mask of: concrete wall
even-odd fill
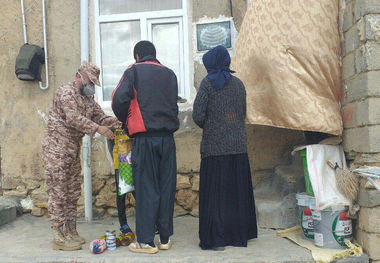
[[[0,14],[0,131],[2,187],[5,195],[16,195],[22,198],[41,192],[39,188],[44,180],[41,158],[41,142],[45,125],[45,119],[55,90],[60,83],[72,81],[80,60],[79,53],[79,10],[79,1],[58,1],[48,1],[47,8],[47,24],[48,44],[50,88],[45,91],[40,90],[37,82],[28,82],[17,80],[14,71],[16,57],[23,42],[20,1],[3,0]],[[26,0],[25,5],[28,36],[28,43],[43,46],[41,1]]]
[[[341,26],[343,33],[343,72],[342,83],[344,94],[343,118],[345,127],[344,134],[344,148],[352,167],[369,165],[380,166],[380,95],[380,0],[346,0],[341,2],[342,18]],[[380,221],[380,194],[375,190],[365,189],[366,183],[362,180],[359,201],[361,208],[357,230],[357,238],[374,262],[380,262],[380,250],[378,246],[380,242],[380,230],[378,226]]]
[[[0,115],[1,181],[4,196],[17,196],[24,200],[26,211],[31,209],[33,214],[38,216],[46,215],[47,200],[46,189],[41,161],[41,142],[50,104],[55,90],[60,84],[72,81],[80,61],[79,18],[80,12],[79,1],[47,1],[47,12],[50,88],[46,91],[39,90],[37,82],[25,82],[17,80],[14,74],[14,64],[19,48],[23,43],[20,6],[19,1],[5,0],[0,11],[0,87]],[[232,20],[229,1],[216,0],[210,1],[193,0],[189,2],[188,8],[190,51],[191,96],[188,102],[180,105],[181,128],[176,134],[178,169],[178,189],[176,207],[176,215],[190,213],[197,216],[199,171],[200,161],[199,149],[202,132],[192,121],[192,104],[201,80],[205,77],[206,72],[200,60],[204,52],[197,52],[195,48],[195,27],[197,23]],[[262,176],[272,172],[276,165],[289,163],[292,146],[303,143],[303,132],[260,126],[247,126],[250,160],[255,183]],[[115,188],[111,159],[103,137],[96,135],[92,141],[93,200],[95,216],[116,215]],[[42,45],[42,22],[40,1],[25,0],[25,5],[30,43]],[[245,14],[246,4],[245,0],[233,0],[233,44],[237,40],[238,30]],[[95,62],[93,19],[93,4],[90,0],[90,60]],[[129,215],[134,213],[134,200],[130,195],[127,199]],[[78,205],[78,215],[84,215],[83,193]]]

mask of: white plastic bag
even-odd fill
[[[339,205],[348,206],[352,203],[340,193],[336,185],[335,171],[329,167],[326,161],[330,160],[334,163],[338,163],[339,167],[347,168],[344,154],[342,146],[322,145],[317,144],[306,146],[307,152],[307,160],[309,177],[311,182],[316,200],[316,210],[322,210],[332,206],[337,206]]]

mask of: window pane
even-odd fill
[[[104,23],[100,25],[101,45],[102,73],[103,101],[110,101],[113,89],[117,86],[118,82],[127,66],[134,63],[133,52],[134,45],[141,39],[140,32],[140,25],[139,21],[125,21],[127,22]]]
[[[122,76],[122,75],[126,69],[126,67],[117,67],[113,68],[103,68],[102,72],[103,80],[102,86],[103,92],[103,101],[111,101],[112,97],[112,93],[113,91],[116,87]]]
[[[122,0],[124,1],[118,0],[99,0],[100,6],[100,15],[107,15],[125,13],[129,13],[150,11],[154,11],[176,9],[182,9],[182,0]]]
[[[167,24],[152,24],[152,41],[156,47],[157,55],[157,59],[164,65],[168,67],[173,70],[177,77],[180,84],[180,80],[180,48],[179,23],[169,23]]]

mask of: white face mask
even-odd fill
[[[83,88],[82,92],[84,96],[93,96],[95,93],[95,85],[93,83],[89,84],[86,83],[83,79],[82,75],[79,73],[81,77]]]

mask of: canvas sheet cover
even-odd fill
[[[340,43],[338,25],[338,0],[255,0],[250,3],[240,30],[232,61],[231,68],[236,71],[236,75],[244,82],[247,90],[247,123],[252,124],[266,125],[293,129],[323,132],[336,135],[341,135],[343,130],[343,124],[340,111],[340,85],[341,77],[340,54]]]

